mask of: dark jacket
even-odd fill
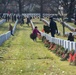
[[[52,21],[51,19],[50,25],[50,29],[51,33],[55,34],[57,30],[58,33],[58,31],[57,26],[55,21],[54,23],[53,19]]]
[[[9,30],[11,31],[13,29],[12,25],[9,25]]]
[[[74,37],[71,32],[68,37],[69,42],[70,41],[74,41]]]
[[[44,24],[44,29],[45,33],[49,33],[50,31],[50,30],[49,26],[45,26]]]

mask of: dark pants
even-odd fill
[[[54,37],[55,37],[55,32],[53,31],[51,31],[51,36]]]
[[[33,40],[36,40],[37,36],[36,34],[30,34],[30,38]]]
[[[51,33],[51,36],[54,37],[55,37],[55,34]]]
[[[11,35],[13,35],[13,31],[11,29],[10,33],[11,31]]]

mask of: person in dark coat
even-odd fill
[[[14,18],[12,13],[12,22],[14,22]]]
[[[13,33],[13,28],[11,24],[9,24],[9,31],[10,31],[12,36],[14,36]]]
[[[8,16],[7,14],[7,20],[9,23],[10,18],[9,14]]]
[[[49,26],[45,25],[44,24],[43,28],[46,34],[47,32],[47,35],[50,31],[50,30]]]
[[[70,34],[69,32],[68,40],[70,41],[74,41],[74,37],[71,32]]]
[[[58,31],[57,27],[56,22],[53,21],[53,17],[48,18],[50,19],[50,27],[49,27],[51,32],[51,36],[54,37],[55,37],[55,33],[58,33]]]
[[[14,21],[16,21],[16,14],[14,14]]]
[[[27,20],[26,25],[27,23],[29,27],[30,20],[29,16],[28,18],[27,16]]]
[[[5,15],[6,23],[7,21],[7,15]]]

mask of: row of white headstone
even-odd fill
[[[46,37],[46,39],[50,42],[54,43],[63,47],[66,49],[71,50],[75,50],[76,52],[76,42],[73,42],[65,40],[59,38],[51,37],[51,35],[41,32],[41,35]]]
[[[5,22],[7,21],[5,19],[1,19],[3,20],[0,20],[0,25],[1,25]]]
[[[0,45],[2,45],[6,40],[10,38],[11,34],[11,32],[9,31],[5,33],[0,35]],[[14,27],[13,28],[13,34],[15,32],[16,26],[18,22],[18,19],[15,23]]]
[[[41,33],[42,38],[44,35],[48,41],[56,44],[61,46],[65,48],[65,50],[68,49],[69,51],[74,50],[75,50],[76,53],[76,42],[70,42],[72,41],[64,40],[59,38],[51,37],[51,35],[45,33],[40,31]],[[33,27],[34,29],[34,25],[32,21],[31,20],[31,24]],[[46,20],[45,22],[47,22]]]

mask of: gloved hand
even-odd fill
[[[56,30],[56,34],[58,34],[58,30]]]

